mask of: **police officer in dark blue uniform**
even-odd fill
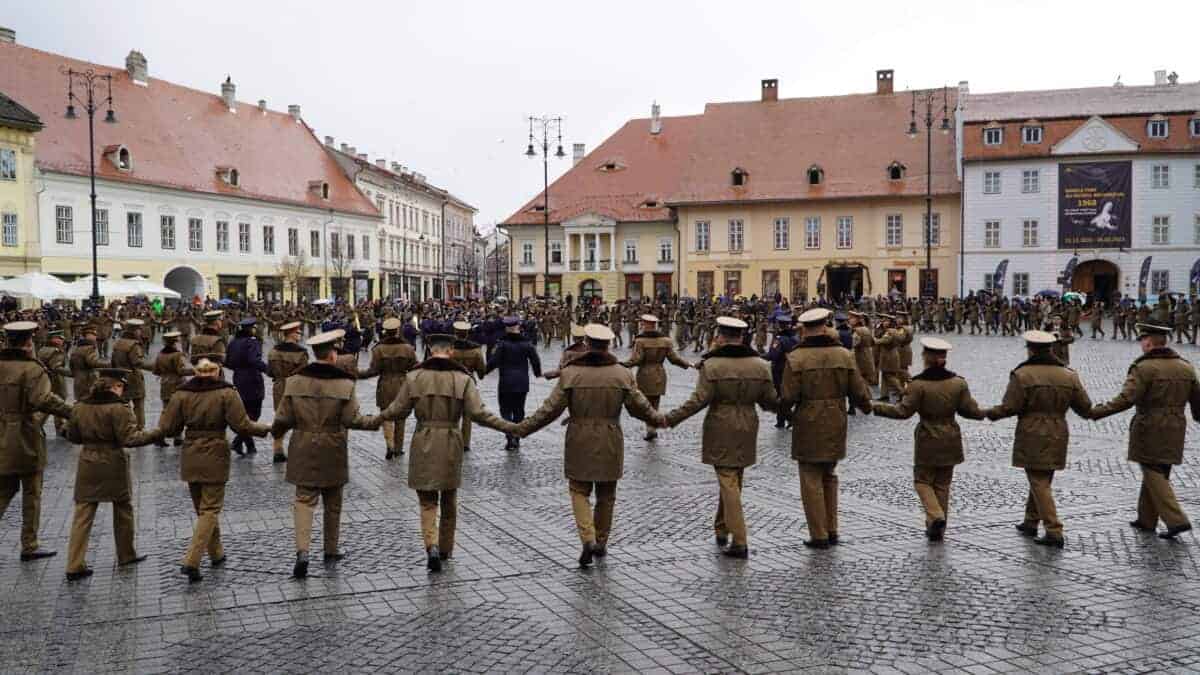
[[[525,416],[525,402],[530,387],[529,372],[531,368],[535,377],[542,377],[540,360],[534,343],[527,339],[521,330],[521,321],[515,317],[506,317],[503,322],[506,330],[487,361],[487,373],[499,369],[499,380],[497,389],[500,412],[503,419],[516,423],[521,422]],[[512,451],[519,450],[519,437],[508,435],[505,450]]]
[[[771,362],[772,379],[778,394],[782,394],[781,389],[784,371],[786,366],[787,356],[799,343],[792,326],[792,317],[786,314],[782,314],[775,318],[778,330],[769,351],[762,357]],[[785,413],[779,412],[777,416],[776,428],[786,428],[790,423]]]

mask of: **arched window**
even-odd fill
[[[744,186],[748,180],[748,174],[743,168],[735,168],[731,174],[731,184],[736,187]]]
[[[118,169],[125,171],[129,171],[131,168],[131,156],[129,151],[126,147],[121,147],[118,152]]]
[[[905,167],[898,162],[894,162],[887,168],[889,180],[897,181],[904,178],[905,171]]]
[[[810,185],[819,185],[823,183],[824,174],[822,169],[818,165],[813,165],[807,170],[808,181]]]
[[[330,185],[326,182],[321,183],[321,193],[322,199],[328,200],[330,197]]]
[[[580,297],[585,299],[598,298],[602,298],[602,290],[599,282],[593,279],[584,280],[580,285]]]
[[[236,187],[239,185],[240,177],[238,170],[236,168],[232,168],[229,172],[229,184]]]

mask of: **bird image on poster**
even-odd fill
[[[1059,164],[1059,248],[1125,248],[1131,246],[1132,184],[1132,163],[1128,161]]]

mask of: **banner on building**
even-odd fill
[[[1140,271],[1138,287],[1138,302],[1144,304],[1147,300],[1147,285],[1149,280],[1152,256],[1147,256],[1143,261]]]
[[[1078,263],[1078,256],[1073,256],[1068,262],[1059,278],[1059,282],[1065,292],[1071,288],[1073,281],[1073,275]]]
[[[1008,259],[1003,259],[997,266],[996,270],[993,276],[992,290],[999,294],[1003,294],[1005,286],[1005,277],[1009,261]]]
[[[1132,161],[1113,162],[1059,164],[1059,212],[1058,245],[1060,249],[1131,248],[1132,192]]]
[[[1190,276],[1189,292],[1192,294],[1196,293],[1198,288],[1200,290],[1200,259],[1197,259],[1194,263],[1191,269]]]

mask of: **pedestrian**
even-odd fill
[[[169,331],[162,334],[164,345],[156,357],[152,372],[159,377],[161,402],[164,410],[177,388],[184,382],[184,378],[194,374],[187,357],[178,347],[178,342],[182,335],[179,331]],[[177,447],[183,444],[182,436],[176,435],[172,439],[172,444]],[[164,437],[155,440],[155,445],[159,447],[167,447]]]
[[[1077,374],[1056,358],[1053,351],[1058,338],[1044,331],[1028,331],[1023,336],[1027,349],[1028,358],[1011,372],[1008,385],[1001,404],[984,411],[987,418],[992,421],[1012,416],[1018,417],[1013,446],[1012,465],[1025,471],[1029,485],[1024,520],[1015,527],[1023,535],[1032,537],[1039,544],[1063,549],[1065,541],[1062,524],[1058,517],[1051,487],[1055,472],[1065,469],[1069,439],[1069,429],[1065,418],[1068,408],[1081,417],[1087,417],[1092,408],[1092,403]],[[1044,536],[1037,537],[1039,522],[1044,526]]]
[[[97,345],[97,330],[94,324],[89,323],[78,327],[80,336],[70,354],[68,360],[73,380],[73,394],[76,401],[81,400],[89,395],[98,375],[99,369],[111,367],[109,363],[100,358]]]
[[[776,390],[777,397],[781,396],[783,375],[787,362],[787,355],[799,344],[799,340],[794,333],[792,315],[783,314],[776,318],[778,330],[772,343],[770,349],[764,357],[770,364],[773,385]],[[775,428],[784,429],[791,421],[781,408],[777,410]]]
[[[291,321],[280,326],[282,341],[276,342],[268,356],[267,365],[267,373],[272,379],[273,410],[278,411],[281,406],[287,379],[306,365],[309,361],[308,351],[300,342],[303,326],[301,321]],[[272,432],[273,463],[282,463],[287,461],[283,444],[284,434]]]
[[[890,402],[894,393],[898,399],[903,394],[900,347],[903,340],[903,334],[896,328],[894,316],[889,314],[878,314],[883,334],[875,340],[875,348],[877,352],[878,367],[881,377],[879,401]]]
[[[111,351],[112,367],[128,371],[127,382],[125,388],[126,400],[130,402],[133,408],[138,429],[145,429],[145,383],[142,370],[153,370],[153,365],[145,362],[145,348],[142,341],[143,320],[134,318],[125,321],[121,337],[114,342]]]
[[[487,374],[487,363],[481,345],[469,339],[468,335],[471,329],[470,323],[463,321],[457,321],[452,324],[454,341],[451,358],[460,364],[474,377],[481,378]],[[462,424],[463,452],[470,452],[471,428],[471,417],[463,415]]]
[[[348,429],[376,430],[379,426],[380,418],[360,416],[353,376],[337,365],[338,350],[345,332],[339,329],[310,336],[306,344],[313,350],[315,361],[306,365],[288,379],[281,404],[275,412],[272,430],[277,436],[294,429],[288,447],[288,464],[285,479],[296,487],[293,511],[297,554],[293,568],[294,578],[305,578],[307,574],[313,515],[319,499],[323,506],[324,561],[328,563],[343,559],[344,554],[338,549],[343,488],[349,479]]]
[[[1172,467],[1182,464],[1187,427],[1184,407],[1190,405],[1193,420],[1200,421],[1200,387],[1194,367],[1168,346],[1171,327],[1157,324],[1137,324],[1142,353],[1130,367],[1122,390],[1115,398],[1092,408],[1090,418],[1098,420],[1136,406],[1136,411],[1130,422],[1127,459],[1140,465],[1142,480],[1137,507],[1137,518],[1129,524],[1143,532],[1155,532],[1160,518],[1167,529],[1158,536],[1168,540],[1193,528],[1180,506],[1170,482]]]
[[[227,345],[222,321],[224,314],[221,310],[210,310],[203,313],[204,325],[200,333],[191,339],[190,354],[203,354],[218,353],[223,355],[226,351]]]
[[[379,378],[376,387],[376,404],[379,410],[386,409],[395,399],[399,393],[408,373],[417,363],[415,348],[405,340],[401,333],[402,321],[392,316],[382,322],[382,331],[379,343],[372,349],[370,362],[367,370],[359,370],[358,379]],[[386,448],[385,459],[389,460],[404,454],[405,420],[394,421],[388,419],[382,423],[383,434]]]
[[[525,418],[525,403],[530,388],[529,373],[531,369],[535,377],[542,377],[541,362],[534,345],[521,331],[520,320],[511,316],[504,319],[505,332],[487,362],[486,373],[499,369],[497,392],[501,418],[517,424]],[[514,434],[506,434],[506,451],[517,451],[520,447],[520,438]]]
[[[526,436],[554,421],[565,411],[570,412],[565,435],[565,475],[568,480],[573,512],[582,547],[578,565],[588,568],[596,557],[605,557],[611,531],[617,484],[623,474],[624,448],[620,419],[621,408],[648,424],[664,426],[666,419],[653,408],[638,387],[633,376],[608,350],[615,336],[608,327],[598,324],[589,324],[584,328],[589,347],[588,353],[575,358],[563,369],[554,389],[536,412],[517,425],[516,435]],[[593,491],[597,495],[594,509],[588,501]]]
[[[645,396],[656,411],[662,396],[666,391],[668,376],[663,362],[668,360],[673,364],[686,370],[693,365],[678,355],[670,338],[657,330],[659,318],[652,314],[644,314],[640,316],[641,331],[634,341],[630,358],[622,363],[626,368],[637,368],[636,381],[639,389]],[[644,440],[651,441],[657,439],[657,428],[647,424]]]
[[[926,536],[932,542],[942,541],[948,521],[950,489],[955,466],[964,462],[962,435],[955,417],[959,416],[975,420],[983,419],[983,413],[970,392],[966,380],[945,368],[952,344],[939,338],[927,337],[921,339],[924,370],[914,378],[897,404],[873,402],[873,412],[879,416],[897,419],[907,419],[917,413],[920,420],[914,431],[914,487],[925,513]]]
[[[73,375],[67,366],[67,354],[64,347],[63,330],[55,329],[47,332],[47,343],[37,350],[37,359],[43,364],[50,379],[51,391],[57,396],[65,401],[68,397],[66,383],[66,378]],[[62,437],[66,418],[51,415],[54,420],[53,424],[57,436]]]
[[[262,405],[265,395],[263,376],[269,369],[262,357],[262,343],[255,333],[256,320],[253,316],[239,321],[235,337],[228,346],[224,364],[233,371],[233,385],[236,389],[250,420],[256,421],[261,417]],[[257,453],[252,435],[235,435],[232,448],[238,455]]]
[[[442,562],[452,557],[456,527],[457,491],[460,487],[464,447],[462,436],[458,433],[463,417],[506,433],[514,433],[515,425],[492,414],[482,404],[472,373],[453,357],[456,340],[450,335],[432,334],[426,337],[431,357],[410,370],[394,400],[378,417],[385,421],[403,421],[412,413],[417,419],[409,456],[407,485],[417,492],[420,507],[421,531],[427,555],[427,568],[435,573],[441,570]]]
[[[747,530],[742,505],[742,494],[745,469],[756,464],[758,420],[756,405],[770,411],[776,411],[779,404],[768,364],[761,358],[759,350],[748,347],[742,343],[748,323],[732,317],[718,317],[717,347],[703,356],[694,393],[685,403],[665,416],[668,424],[674,427],[701,410],[707,408],[702,430],[701,461],[715,468],[718,484],[718,498],[714,526],[716,543],[725,556],[744,559],[749,555]]]

